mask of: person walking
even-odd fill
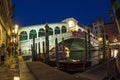
[[[4,64],[5,60],[5,52],[6,52],[5,48],[5,44],[2,43],[2,45],[0,49],[0,54],[1,60],[1,64]]]
[[[9,46],[8,45],[7,50],[8,55],[10,58],[11,52],[11,47]]]

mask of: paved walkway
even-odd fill
[[[9,57],[7,56],[6,55],[6,59],[4,64],[2,65],[0,65],[0,80],[13,80],[14,78],[14,76],[19,76],[19,66],[17,60],[18,59],[12,56]]]
[[[31,73],[26,65],[26,63],[23,59],[22,56],[18,56],[19,62],[20,75],[20,80],[36,80],[32,73]]]
[[[14,56],[8,57],[7,55],[5,64],[0,66],[0,80],[13,80],[13,77],[16,76],[20,76],[20,80],[102,80],[106,75],[106,71],[107,73],[106,68],[108,68],[103,66],[105,65],[102,65],[98,67],[92,69],[82,73],[72,74],[74,75],[66,73],[55,68],[49,66],[39,61],[37,62],[25,62],[22,57],[23,56],[18,56],[18,58],[12,57]],[[109,66],[112,66],[114,62],[113,60],[110,64],[112,64]],[[114,72],[114,68],[115,67],[111,68]]]
[[[26,62],[23,61],[22,56],[19,56],[15,58],[16,57],[10,56],[11,57],[6,56],[5,63],[2,65],[0,65],[0,80],[14,80],[14,76],[20,77],[20,80],[36,80],[33,75],[29,70],[26,65]]]

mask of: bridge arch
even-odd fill
[[[20,41],[27,40],[28,39],[28,35],[26,31],[22,31],[20,34]]]
[[[42,28],[40,28],[38,33],[38,37],[42,37],[45,36],[45,30]]]
[[[55,28],[55,34],[60,34],[60,29],[57,25]]]
[[[48,32],[49,35],[53,35],[53,30],[50,26]]]
[[[62,33],[66,33],[67,32],[67,28],[64,26],[63,25],[61,29]]]
[[[37,35],[36,30],[32,29],[29,34],[29,39],[32,39],[33,37],[34,35],[36,39],[37,37]]]
[[[32,43],[33,45],[33,41],[32,38],[34,34],[35,36],[35,43],[37,46],[37,54],[38,52],[38,46],[40,43],[40,49],[41,53],[43,53],[43,49],[44,45],[43,47],[43,42],[45,42],[45,24],[40,24],[42,25],[37,25],[22,27],[19,32],[18,35],[20,35],[19,42],[19,44],[22,49],[21,49],[23,53],[30,53],[29,51],[31,48]],[[58,42],[61,42],[63,37],[65,40],[71,38],[75,37],[73,35],[73,33],[68,29],[70,28],[68,24],[68,22],[69,20],[68,21],[64,22],[66,21],[62,22],[56,23],[50,23],[48,24],[49,28],[49,43],[50,43],[49,45],[50,49],[54,47],[55,45],[55,38],[58,38]],[[80,31],[80,33],[88,32],[83,28],[81,27],[76,24],[75,23],[74,27],[71,27],[73,28],[75,27],[76,28],[72,30],[74,30],[79,29]],[[24,30],[26,34],[27,32],[27,36],[26,38],[28,39],[25,39],[21,40],[21,34]],[[74,19],[69,19],[71,20],[72,20]],[[93,41],[92,39],[91,41]]]

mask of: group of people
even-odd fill
[[[11,53],[11,49],[10,46],[6,47],[4,43],[2,43],[0,49],[0,65],[4,64],[6,55],[8,55],[10,58]]]

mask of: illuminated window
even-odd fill
[[[71,20],[68,22],[68,26],[70,27],[74,27],[75,26],[75,22]]]
[[[20,77],[16,76],[14,76],[14,80],[20,80]]]

